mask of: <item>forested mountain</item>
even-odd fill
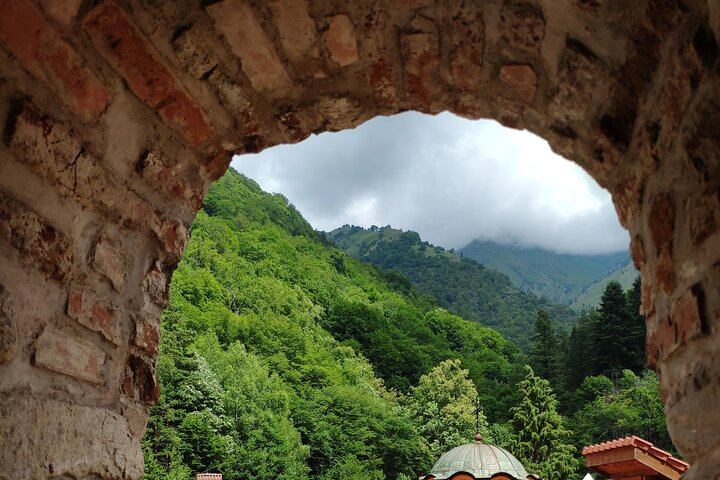
[[[579,446],[637,432],[663,448],[669,448],[655,374],[642,371],[643,321],[638,315],[640,283],[626,293],[618,284],[607,285],[599,309],[584,311],[568,337],[544,310],[537,311],[528,356],[494,330],[448,312],[417,291],[405,276],[358,261],[327,243],[282,196],[263,193],[254,182],[231,170],[209,190],[204,208],[193,223],[191,240],[171,282],[169,306],[163,315],[157,369],[161,397],[152,410],[142,446],[145,457],[145,480],[190,480],[199,472],[219,472],[227,480],[338,480],[409,480],[428,470],[441,453],[470,440],[475,432],[475,400],[484,408],[478,419],[484,439],[509,449],[529,468],[548,480],[563,480],[581,475]]]
[[[581,255],[559,254],[538,248],[526,248],[509,245],[503,245],[490,241],[476,240],[459,250],[463,255],[477,261],[485,266],[505,273],[517,285],[526,290],[560,303],[574,306],[580,308],[584,305],[589,306],[596,306],[604,287],[608,280],[602,281],[608,277],[620,281],[625,288],[629,287],[636,274],[617,275],[617,271],[624,269],[631,264],[628,252],[599,255]]]
[[[417,232],[394,229],[388,226],[365,229],[361,227],[346,225],[327,234],[337,245],[353,257],[372,263],[385,270],[395,270],[407,276],[420,291],[431,295],[439,305],[463,317],[494,328],[525,350],[528,348],[537,311],[541,308],[548,313],[551,320],[561,330],[569,330],[576,315],[570,308],[540,298],[517,287],[504,273],[488,268],[473,260],[422,241]]]
[[[192,238],[171,282],[170,305],[163,315],[161,345],[157,369],[161,390],[159,402],[152,410],[144,445],[147,479],[186,478],[199,471],[221,471],[226,479],[293,479],[414,478],[433,463],[436,450],[473,435],[472,405],[438,404],[425,389],[414,389],[425,378],[441,378],[434,383],[454,383],[453,376],[473,385],[490,421],[508,421],[511,407],[518,396],[515,384],[522,375],[519,350],[495,331],[437,308],[429,299],[415,291],[406,278],[396,273],[383,273],[324,243],[283,196],[263,193],[255,183],[231,170],[210,191],[192,227]],[[422,416],[437,408],[431,432]],[[458,359],[451,367],[437,370],[442,362]]]
[[[576,310],[582,310],[583,308],[594,307],[599,305],[603,293],[608,284],[613,281],[617,282],[625,289],[631,288],[633,282],[639,273],[631,261],[627,265],[611,272],[611,273],[590,285],[584,292],[580,294],[570,306]]]

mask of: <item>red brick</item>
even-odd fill
[[[61,37],[57,31],[47,23],[41,14],[31,2],[24,0],[7,0],[2,3],[2,15],[0,15],[0,39],[11,53],[16,56],[27,70],[40,79],[46,82],[60,95],[61,99],[74,109],[85,121],[95,118],[104,111],[110,100],[110,93],[90,69],[83,65],[82,59]]]
[[[35,365],[86,381],[100,385],[104,382],[103,369],[106,357],[104,352],[96,346],[82,339],[68,335],[52,327],[47,327],[37,340],[35,355]]]
[[[665,246],[669,246],[673,238],[674,231],[675,215],[674,207],[668,195],[662,194],[654,198],[652,202],[648,220],[653,242],[658,250]]]
[[[522,100],[529,103],[533,101],[537,87],[538,77],[530,65],[505,65],[500,68],[499,79],[513,89]]]
[[[720,206],[719,195],[716,191],[715,193],[700,197],[696,202],[690,214],[690,234],[692,242],[694,246],[699,246],[708,238],[720,230]]]
[[[252,10],[243,0],[226,0],[214,3],[207,8],[207,12],[214,20],[216,28],[223,34],[234,54],[240,58],[242,70],[247,76],[255,89],[259,91],[269,91],[285,89],[292,86],[292,82],[280,61],[271,42],[266,35]]]
[[[117,291],[122,291],[125,282],[126,270],[127,270],[126,263],[123,253],[122,246],[106,237],[101,236],[97,240],[95,245],[92,263],[93,268],[107,277]]]
[[[73,287],[69,293],[68,298],[67,315],[75,319],[84,326],[92,330],[100,333],[108,340],[118,346],[121,342],[122,338],[120,320],[118,316],[117,308],[111,301],[89,288],[77,285]]]
[[[404,63],[404,87],[407,94],[414,100],[413,105],[428,106],[435,92],[438,88],[436,75],[439,64],[439,47],[437,35],[433,33],[413,33],[401,36],[401,44]]]
[[[20,253],[24,262],[29,263],[54,280],[63,281],[72,269],[73,263],[73,257],[70,240],[63,234],[38,215],[21,204],[5,196],[0,191],[0,240],[4,240]]]
[[[672,305],[670,317],[649,331],[647,347],[648,366],[655,366],[658,361],[662,361],[679,348],[687,344],[687,342],[699,336],[702,332],[697,299],[690,289]]]
[[[396,89],[394,83],[394,75],[392,62],[383,58],[373,64],[369,72],[368,81],[374,91],[375,97],[379,104],[385,106],[390,106],[396,103]]]
[[[325,44],[331,59],[341,66],[347,66],[356,63],[358,60],[357,44],[355,31],[351,21],[346,15],[338,15],[328,18],[329,25],[323,36]]]
[[[197,146],[207,141],[215,134],[215,130],[200,107],[184,88],[161,58],[159,54],[143,35],[132,23],[125,12],[113,1],[105,1],[87,14],[84,20],[84,27],[96,47],[103,56],[127,82],[131,90],[150,107],[157,110],[164,121],[181,133],[190,145]]]
[[[160,336],[159,322],[157,319],[144,317],[138,319],[135,325],[135,329],[134,344],[148,353],[153,354],[157,354]]]

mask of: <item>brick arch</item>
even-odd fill
[[[648,363],[659,371],[671,437],[693,466],[689,478],[710,478],[720,465],[720,415],[715,405],[720,392],[720,338],[718,327],[720,271],[720,139],[720,84],[718,77],[720,10],[715,1],[521,0],[398,0],[394,2],[313,0],[223,1],[4,0],[0,17],[0,346],[0,477],[139,479],[143,468],[139,444],[157,389],[154,373],[160,315],[166,303],[169,278],[188,240],[188,227],[209,185],[225,171],[232,153],[254,152],[275,144],[297,142],[312,133],[351,128],[374,116],[410,110],[432,113],[448,110],[467,118],[493,118],[508,126],[529,129],[547,139],[554,149],[583,167],[612,194],[621,223],[631,232],[631,254],[644,279],[643,311],[648,320]]]

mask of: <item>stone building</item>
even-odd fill
[[[351,128],[372,117],[410,110],[432,113],[447,110],[469,119],[492,118],[507,126],[528,129],[548,140],[554,150],[580,165],[612,194],[619,220],[630,233],[630,251],[643,280],[642,312],[647,320],[647,361],[658,373],[673,443],[694,466],[686,475],[689,480],[713,478],[720,469],[720,247],[720,3],[716,0],[400,0],[394,1],[252,0],[1,0],[0,7],[0,389],[0,478],[140,479],[144,468],[140,440],[158,393],[155,370],[161,312],[167,301],[167,285],[187,242],[189,226],[210,183],[224,173],[232,155],[255,152],[276,144],[298,142],[313,133]]]

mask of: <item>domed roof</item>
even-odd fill
[[[459,446],[443,454],[427,476],[432,476],[437,480],[447,479],[459,472],[466,472],[472,475],[477,479],[486,479],[499,472],[511,475],[517,479],[525,480],[528,475],[523,465],[509,452],[501,447],[485,444],[479,442]]]

